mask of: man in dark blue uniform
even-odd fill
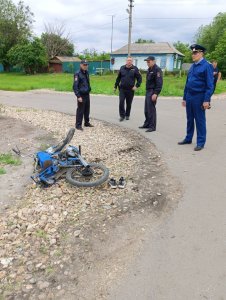
[[[214,86],[213,85],[213,69],[211,65],[204,57],[204,53],[206,49],[200,45],[194,44],[189,47],[192,51],[192,57],[193,63],[188,73],[187,79],[184,91],[184,95],[182,103],[183,106],[186,107],[187,123],[187,134],[184,140],[178,143],[180,145],[191,144],[194,132],[194,121],[195,121],[197,133],[197,141],[196,146],[194,149],[195,151],[199,151],[203,149],[206,141],[206,123],[205,110],[210,108],[211,95],[212,95]]]
[[[218,68],[217,65],[217,61],[215,60],[212,61],[213,71],[214,83],[214,87],[213,94],[216,88],[216,85],[219,81],[221,78],[221,73]]]
[[[144,111],[145,115],[145,121],[143,125],[138,128],[147,128],[146,132],[151,132],[156,131],[156,119],[157,121],[156,112],[156,108],[157,98],[160,93],[161,92],[163,83],[162,72],[161,68],[156,65],[154,56],[150,56],[144,61],[147,61],[148,71],[147,69],[146,82],[146,88],[145,107]]]
[[[73,89],[77,99],[76,122],[75,127],[79,130],[83,130],[82,125],[83,117],[84,115],[84,126],[88,127],[92,127],[94,126],[90,124],[89,118],[90,110],[90,93],[91,89],[90,84],[88,69],[88,63],[86,60],[82,60],[80,64],[80,70],[74,74],[74,78]]]
[[[120,121],[123,121],[124,119],[129,120],[131,108],[135,90],[140,86],[142,81],[142,77],[137,67],[133,65],[133,61],[132,57],[128,57],[126,61],[126,65],[124,65],[121,67],[117,77],[116,80],[114,90],[115,88],[115,92],[118,86],[119,90],[119,109]],[[126,110],[125,107],[125,99],[126,101]],[[136,84],[135,86],[135,82],[136,80]]]

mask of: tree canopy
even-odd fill
[[[107,53],[103,51],[104,52],[99,53],[96,49],[92,48],[93,49],[84,49],[80,55],[78,55],[80,59],[85,59],[94,61],[103,60],[110,60],[110,53]]]
[[[139,38],[134,42],[137,43],[155,43],[154,40],[150,39],[145,39]]]
[[[208,52],[210,53],[214,51],[216,46],[217,46],[219,40],[224,33],[226,29],[226,13],[219,13],[214,19],[212,23],[208,25],[204,26],[201,26],[198,30],[196,36],[196,42],[206,47]]]
[[[7,53],[12,47],[24,40],[27,40],[31,35],[31,26],[33,22],[33,14],[30,10],[29,6],[25,6],[24,2],[20,1],[16,6],[11,0],[0,0],[0,61],[3,65],[5,70],[9,70],[9,63]]]
[[[41,42],[39,38],[34,38],[34,40],[32,41],[26,42],[22,44],[18,44],[11,48],[8,53],[7,56],[8,58],[10,63],[15,66],[18,66],[24,69],[27,74],[33,74],[38,71],[42,67],[47,65],[47,55],[46,50],[44,46]]]
[[[189,44],[178,41],[172,45],[174,46],[174,47],[183,54],[185,55],[183,59],[183,62],[186,63],[190,63],[192,62],[191,55],[191,51],[189,47]]]
[[[66,32],[64,25],[60,24],[60,25],[51,24],[47,24],[46,26],[45,24],[45,32],[42,34],[41,39],[47,50],[48,58],[50,59],[56,56],[73,56],[74,52],[74,45],[70,41],[69,35]]]
[[[196,35],[196,42],[206,47],[207,51],[207,56],[206,54],[207,59],[215,59],[218,63],[219,68],[220,68],[223,75],[225,76],[226,74],[226,54],[225,56],[226,50],[226,13],[219,13],[214,19],[212,23],[208,25],[200,27]]]

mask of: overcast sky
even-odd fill
[[[74,43],[76,52],[80,52],[86,48],[94,48],[100,51],[104,51],[109,52],[111,47],[111,15],[114,15],[113,46],[113,51],[127,44],[128,42],[128,13],[126,12],[129,2],[128,0],[49,0],[23,0],[28,5],[35,16],[34,33],[39,36],[44,30],[44,23],[63,23],[70,34],[71,40]],[[192,43],[196,32],[199,26],[203,25],[210,24],[215,16],[220,12],[226,12],[226,0],[134,0],[133,17],[132,42],[139,38],[147,39],[151,39],[157,42],[175,42],[179,40],[185,42]],[[16,4],[19,1],[13,0]]]

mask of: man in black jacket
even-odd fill
[[[161,68],[156,65],[155,62],[155,58],[154,56],[150,56],[144,61],[147,61],[148,68],[146,78],[146,87],[145,108],[145,121],[143,125],[138,128],[147,128],[146,132],[151,132],[156,131],[156,106],[157,98],[161,91],[163,83],[162,72]]]
[[[73,89],[77,99],[76,122],[75,127],[79,130],[83,130],[82,125],[83,117],[84,115],[84,126],[87,127],[93,127],[93,125],[91,125],[89,121],[90,107],[90,92],[91,90],[88,69],[88,63],[86,60],[82,60],[80,64],[80,70],[74,74],[74,78]]]
[[[135,90],[140,86],[142,81],[142,77],[137,67],[133,65],[133,61],[132,57],[128,57],[126,61],[126,65],[124,65],[121,67],[116,80],[115,85],[115,90],[119,87],[119,111],[120,119],[118,120],[123,121],[126,117],[126,120],[129,120],[132,102],[133,100]],[[126,110],[125,107],[125,99],[126,101]],[[136,80],[136,84],[135,86],[135,82]]]

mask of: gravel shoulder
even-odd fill
[[[87,128],[82,132],[76,132],[71,144],[81,145],[83,156],[90,162],[102,162],[110,169],[110,176],[118,179],[122,176],[126,177],[127,183],[126,188],[113,190],[106,184],[96,188],[83,189],[70,186],[65,180],[61,180],[55,185],[46,189],[36,186],[27,180],[31,171],[30,161],[24,163],[29,166],[26,170],[24,164],[13,169],[18,186],[26,187],[24,191],[11,185],[11,192],[17,195],[15,201],[10,202],[11,197],[8,193],[9,201],[1,214],[0,227],[0,294],[3,299],[107,299],[110,286],[122,276],[128,266],[140,249],[147,230],[155,229],[161,221],[176,207],[181,195],[181,189],[179,184],[169,173],[163,160],[158,151],[150,141],[130,130],[125,129],[106,123],[93,120],[94,128]],[[29,109],[2,106],[0,117],[6,126],[0,141],[1,151],[8,151],[7,147],[11,148],[13,141],[17,138],[30,147],[34,141],[37,148],[42,144],[48,144],[50,140],[61,140],[69,129],[74,126],[74,117],[61,113]],[[7,175],[1,175],[6,188],[7,182]],[[12,172],[9,168],[8,175]]]

